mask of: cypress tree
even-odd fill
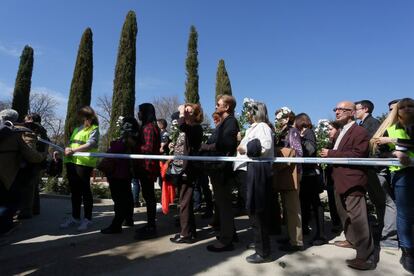
[[[110,126],[108,132],[108,139],[111,140],[117,136],[117,128],[116,123],[120,115],[121,116],[134,116],[135,96],[135,83],[136,61],[136,38],[138,30],[135,12],[129,11],[127,15],[123,26],[119,44],[117,60],[115,71],[113,94],[112,101],[112,108],[110,120]]]
[[[221,94],[232,95],[232,92],[230,80],[227,71],[225,67],[225,63],[223,59],[220,59],[219,62],[216,77],[216,97]]]
[[[77,113],[80,108],[86,105],[90,105],[91,99],[91,94],[93,75],[93,49],[92,30],[88,27],[83,34],[79,45],[76,63],[71,84],[70,93],[68,101],[67,111],[65,123],[65,145],[69,141],[70,135],[80,122],[78,122]]]
[[[199,103],[199,92],[198,94],[199,87],[198,83],[199,79],[198,72],[198,53],[197,49],[198,35],[195,27],[191,25],[189,38],[188,43],[188,49],[186,61],[186,73],[187,77],[186,84],[185,96],[186,102],[191,103]]]
[[[18,71],[16,79],[12,102],[12,108],[16,110],[19,114],[19,121],[23,121],[24,116],[28,113],[29,107],[29,103],[31,84],[31,80],[33,68],[34,59],[33,54],[34,56],[33,50],[30,46],[26,45],[23,50],[20,58],[20,62]]]

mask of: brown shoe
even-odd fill
[[[366,260],[358,258],[354,258],[356,259],[346,260],[347,265],[352,268],[359,270],[374,270],[376,267],[376,263],[370,260]]]
[[[334,244],[336,246],[344,248],[353,248],[353,246],[349,241],[345,240],[343,241],[335,241]]]

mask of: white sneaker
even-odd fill
[[[80,220],[76,219],[72,218],[74,217],[68,217],[70,218],[66,218],[66,219],[61,225],[60,223],[60,228],[65,229],[63,228],[68,228],[72,226],[78,225],[80,224]]]
[[[92,221],[88,219],[84,218],[81,223],[79,227],[76,229],[79,231],[84,231],[88,229],[88,228],[92,223]]]

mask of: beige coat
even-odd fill
[[[35,143],[27,143],[23,140],[21,132],[15,132],[10,135],[2,138],[0,142],[0,185],[4,185],[7,190],[9,190],[14,181],[17,174],[19,170],[21,162],[24,160],[33,163],[38,163],[45,159],[46,156],[45,153],[40,153],[36,151]]]

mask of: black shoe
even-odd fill
[[[324,237],[316,237],[312,239],[311,244],[314,246],[320,246],[328,243],[327,239]]]
[[[255,244],[256,243],[252,242],[250,243],[246,246],[246,250],[247,249],[255,250]]]
[[[401,259],[400,257],[400,262],[404,269],[413,274],[414,274],[414,249],[402,248],[401,247],[402,252]]]
[[[104,234],[117,234],[122,232],[122,228],[118,228],[110,226],[106,228],[101,230],[101,233]]]
[[[157,237],[156,227],[154,226],[149,226],[147,225],[139,229],[137,229],[135,234],[134,239],[138,240],[142,240],[151,239]]]
[[[239,238],[237,233],[235,231],[234,235],[233,233],[232,242],[239,242]],[[217,240],[220,240],[220,236],[218,234],[216,237]]]
[[[284,237],[286,238],[282,238],[275,240],[278,242],[276,243],[283,244],[288,244],[290,240],[290,238],[286,237],[288,238]]]
[[[17,216],[18,221],[19,220],[31,219],[33,216],[34,215],[21,213]]]
[[[213,212],[211,211],[207,211],[205,212],[201,215],[202,220],[203,219],[207,219],[212,217],[213,216]]]
[[[302,251],[304,250],[303,246],[291,245],[290,243],[288,244],[284,244],[280,246],[279,245],[279,249],[280,251],[289,252],[293,252]]]
[[[312,229],[308,226],[304,226],[303,228],[302,226],[302,231],[303,235],[307,235],[311,233]]]
[[[251,255],[247,257],[246,256],[246,261],[249,263],[257,264],[262,263],[271,262],[272,260],[266,256],[261,256],[260,254],[256,253],[255,253]]]
[[[133,219],[126,219],[123,224],[124,226],[128,227],[132,227],[134,226],[134,222]]]
[[[232,243],[229,244],[221,247],[217,247],[213,244],[209,245],[206,247],[208,251],[213,252],[218,252],[233,251],[234,249],[234,247]]]
[[[170,238],[170,241],[174,243],[181,244],[185,243],[186,244],[191,244],[195,242],[195,240],[191,235],[188,237],[183,237],[179,234],[176,234],[174,237]]]

